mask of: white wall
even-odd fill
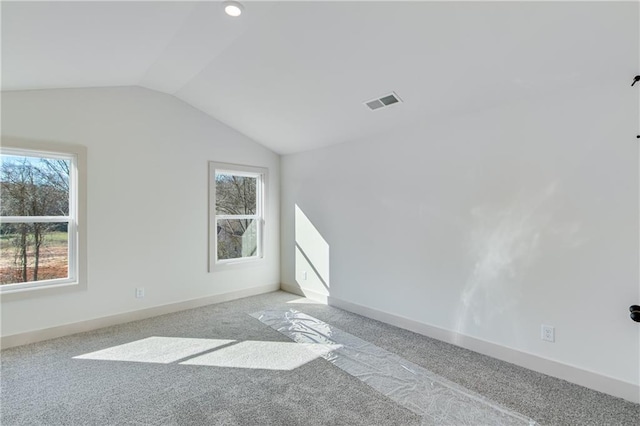
[[[2,299],[2,332],[4,336],[193,299],[279,283],[279,156],[219,122],[173,97],[141,88],[109,88],[6,92],[2,93],[2,135],[10,137],[81,144],[88,147],[88,282],[86,291],[74,290],[55,295],[31,294],[18,300],[8,297]],[[212,273],[207,273],[207,210],[208,160],[268,167],[271,201],[267,204],[266,260],[263,266]],[[134,299],[134,287],[146,287],[145,299]]]
[[[628,305],[640,303],[639,274],[638,93],[628,86],[626,73],[616,84],[582,89],[465,115],[445,121],[417,123],[394,132],[314,151],[281,158],[282,282],[287,288],[299,286],[308,294],[328,295],[335,300],[355,304],[550,359],[634,385],[639,384],[639,325],[629,319]],[[556,343],[543,342],[540,337],[542,324],[556,326]],[[322,281],[308,264],[316,262],[329,271]],[[371,113],[384,120],[385,109]]]

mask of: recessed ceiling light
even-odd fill
[[[224,1],[223,4],[224,10],[226,14],[232,17],[238,17],[242,14],[244,7],[239,2],[233,1]]]

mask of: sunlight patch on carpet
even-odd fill
[[[243,341],[180,363],[184,365],[196,365],[222,367],[276,370],[292,370],[329,353],[338,348],[338,345],[327,345],[310,343],[301,345],[293,342]]]
[[[74,357],[74,359],[80,359],[114,361],[123,361],[167,364],[234,342],[234,340],[192,338],[162,337],[154,336]]]

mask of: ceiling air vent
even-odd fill
[[[393,92],[389,94],[376,99],[371,100],[363,103],[372,110],[379,109],[385,107],[401,102],[401,99]]]

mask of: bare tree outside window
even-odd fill
[[[0,175],[0,213],[3,218],[0,222],[0,284],[8,284],[68,277],[68,220],[64,218],[69,216],[69,186],[71,161],[64,159],[9,155],[2,154],[1,158]],[[29,217],[21,222],[9,221],[5,217]],[[62,217],[60,221],[42,221],[41,217]]]
[[[209,270],[213,272],[230,268],[241,268],[259,264],[264,257],[265,212],[266,192],[268,173],[268,168],[217,162],[210,161],[209,166]]]
[[[217,243],[217,253],[218,259],[222,260],[256,256],[258,248],[257,228],[258,224],[255,217],[258,207],[257,193],[258,177],[236,175],[229,173],[216,173],[215,177],[216,183],[216,216],[220,216],[216,219]]]

